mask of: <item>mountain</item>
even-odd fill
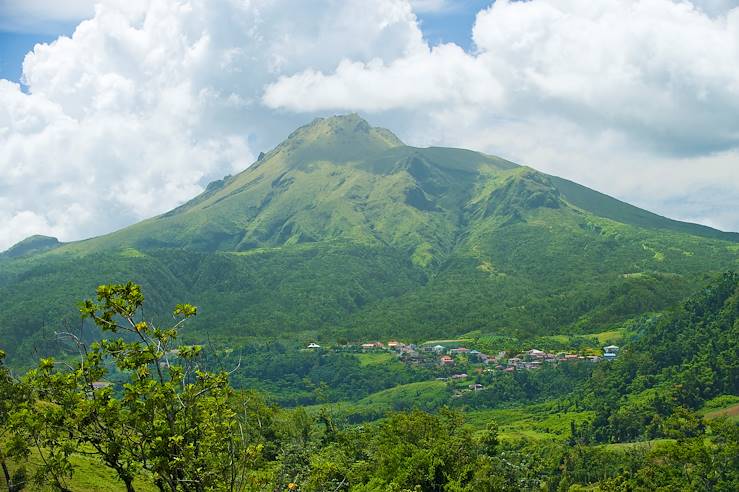
[[[592,332],[635,315],[669,306],[693,292],[706,276],[739,266],[739,234],[671,220],[632,206],[572,182],[494,157],[463,149],[407,147],[388,130],[372,127],[356,114],[316,120],[292,133],[286,140],[241,173],[210,184],[202,194],[174,210],[107,235],[67,244],[29,239],[0,256],[0,340],[15,357],[58,349],[52,332],[76,321],[75,302],[90,295],[98,284],[131,279],[143,285],[155,315],[177,302],[192,302],[202,309],[188,336],[201,341],[212,337],[232,344],[250,337],[414,337],[451,336],[476,330],[522,336],[564,332]]]
[[[61,245],[57,238],[40,235],[33,235],[17,243],[7,250],[1,253],[0,252],[0,257],[15,258],[34,254],[49,250]]]

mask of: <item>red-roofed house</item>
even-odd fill
[[[440,361],[441,365],[452,365],[454,364],[454,360],[452,357],[445,355],[440,358]]]

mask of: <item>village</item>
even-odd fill
[[[378,341],[323,347],[315,342],[308,344],[305,350],[324,350],[362,354],[377,353],[387,353],[395,355],[400,362],[432,369],[438,374],[437,380],[459,383],[474,378],[474,374],[491,373],[512,373],[518,371],[535,371],[546,365],[583,362],[595,363],[614,360],[618,355],[619,347],[615,345],[603,346],[601,355],[586,355],[562,351],[552,353],[533,348],[520,353],[514,353],[510,351],[499,351],[494,356],[460,345],[456,340],[446,344],[430,342],[419,344],[408,344],[395,340],[390,340],[385,343]],[[478,382],[473,382],[467,386],[467,391],[479,391],[485,387]],[[464,371],[471,371],[472,376]]]

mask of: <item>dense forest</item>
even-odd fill
[[[494,376],[481,374],[487,389],[458,398],[440,397],[426,408],[391,409],[359,423],[350,420],[333,401],[362,399],[387,387],[423,385],[429,376],[423,369],[398,365],[358,366],[350,354],[291,353],[285,347],[243,346],[240,361],[251,368],[218,370],[206,346],[178,344],[179,330],[198,313],[192,304],[176,305],[173,324],[160,328],[142,318],[143,294],[136,284],[99,286],[96,299],[83,302],[81,314],[102,331],[103,341],[88,343],[69,332],[79,356],[62,360],[42,359],[37,367],[20,376],[0,364],[0,484],[11,491],[47,488],[66,491],[109,489],[179,491],[231,490],[374,491],[599,490],[674,490],[731,491],[739,489],[739,426],[732,412],[706,412],[727,402],[735,411],[739,387],[739,274],[726,273],[690,298],[665,311],[632,320],[630,336],[617,359],[608,363],[563,365]],[[512,438],[503,431],[506,408],[518,413],[535,408],[549,411],[548,426],[560,426],[561,439]],[[246,388],[245,372],[260,382],[301,376],[314,384],[314,395],[284,399],[292,408],[277,406],[273,397]],[[534,400],[541,402],[538,407],[515,407]],[[307,407],[293,406],[304,402],[319,403]],[[269,353],[288,355],[270,359]]]

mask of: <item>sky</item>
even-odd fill
[[[497,155],[576,182],[669,217],[739,232],[739,30],[739,0],[533,0],[529,1],[427,0],[224,0],[65,0],[0,0],[0,251],[31,234],[47,234],[69,241],[106,233],[170,209],[199,194],[210,181],[241,171],[299,126],[321,116],[357,111],[372,124],[389,128],[408,144],[465,147]]]

